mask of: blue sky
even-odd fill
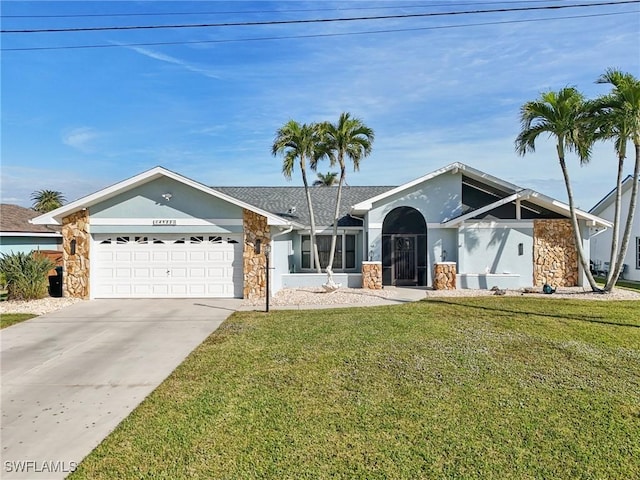
[[[566,195],[553,144],[542,140],[535,153],[519,158],[512,147],[519,130],[519,107],[544,91],[574,85],[590,97],[606,93],[609,88],[593,83],[610,66],[640,76],[640,3],[574,9],[305,24],[87,32],[2,34],[2,202],[31,206],[31,192],[43,189],[61,190],[69,202],[160,164],[206,185],[302,185],[298,174],[288,183],[281,174],[281,160],[269,154],[275,131],[290,118],[302,122],[336,120],[341,112],[349,111],[376,131],[373,154],[362,162],[360,172],[348,172],[349,185],[398,185],[456,161],[565,201]],[[478,2],[473,0],[418,2],[398,0],[394,2],[185,2],[9,1],[2,4],[3,30],[78,27],[245,22],[393,15],[516,7],[534,7],[595,1]],[[582,168],[574,157],[569,158],[577,205],[588,210],[614,186],[615,158],[611,144],[597,145],[590,165]],[[105,44],[109,47],[19,51],[7,49]],[[169,13],[173,15],[47,17],[43,15],[135,14]],[[167,45],[132,45],[161,42],[210,42]],[[382,30],[407,30],[395,32],[341,35]],[[329,164],[320,165],[322,173],[330,170]],[[582,18],[557,17],[596,15]]]

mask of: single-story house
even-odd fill
[[[61,251],[62,247],[62,236],[59,229],[53,228],[49,226],[29,223],[33,219],[41,214],[34,210],[11,204],[0,204],[0,253],[4,254],[17,253],[28,253],[35,250],[42,251]]]
[[[629,280],[640,281],[640,216],[636,210],[633,222],[630,240],[623,264],[624,265],[621,277]],[[590,244],[592,261],[594,270],[600,273],[607,273],[609,269],[612,235],[612,229],[600,229],[593,236]],[[634,178],[630,174],[622,181],[621,216],[621,226],[619,236],[619,245],[621,242],[631,202],[631,192]],[[592,215],[596,215],[613,223],[615,207],[615,189],[613,189],[589,211]]]
[[[264,297],[265,291],[266,254],[270,260],[270,294],[286,287],[320,285],[326,281],[326,274],[315,274],[311,249],[308,212],[303,187],[210,187],[161,167],[155,167],[32,220],[35,225],[61,225],[63,238],[66,295],[93,298],[124,297]],[[576,255],[567,205],[529,189],[522,188],[458,162],[399,186],[344,186],[333,279],[349,287],[381,288],[387,285],[434,286],[438,288],[513,288],[537,285],[582,285],[585,280]],[[328,258],[336,187],[312,187],[321,262]],[[589,252],[591,228],[610,228],[610,222],[587,212],[577,211],[585,252]]]

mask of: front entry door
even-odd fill
[[[417,239],[415,235],[392,235],[393,253],[392,261],[393,273],[393,284],[398,286],[407,285],[417,285],[417,258],[416,254],[417,250]]]

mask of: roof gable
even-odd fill
[[[443,225],[450,227],[456,226],[463,221],[474,217],[510,201],[525,200],[530,203],[564,216],[570,216],[570,210],[568,205],[535,191],[523,188],[513,184],[459,162],[455,162],[449,165],[354,205],[351,210],[352,214],[363,215],[373,208],[374,204],[389,199],[393,196],[407,191],[427,182],[436,177],[446,174],[454,174],[461,173],[464,178],[470,180],[476,187],[485,186],[488,191],[499,191],[503,193],[504,197],[482,207],[478,209],[474,209],[447,221]],[[587,221],[594,225],[611,226],[610,222],[600,218],[595,215],[576,209],[577,217]]]
[[[588,212],[596,215],[600,215],[606,208],[614,203],[615,199],[616,188],[615,187],[607,194],[595,205]],[[621,183],[623,195],[632,188],[633,181],[633,175],[628,175]]]
[[[289,225],[289,221],[242,201],[183,176],[159,166],[105,188],[99,191],[69,203],[53,211],[33,219],[33,224],[51,224],[58,225],[62,223],[62,218],[81,210],[93,206],[152,181],[163,177],[167,177],[187,186],[240,207],[250,210],[266,217],[269,225]]]

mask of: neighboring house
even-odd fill
[[[0,204],[0,253],[6,254],[15,253],[28,253],[34,250],[48,251],[51,250],[61,250],[62,244],[62,237],[60,231],[45,225],[35,225],[30,223],[30,220],[41,214],[34,210],[11,204]]]
[[[622,278],[636,281],[640,281],[640,215],[636,212],[633,223],[630,240],[623,264]],[[595,270],[600,273],[606,273],[609,269],[612,235],[612,229],[598,230],[591,240],[591,257]],[[630,206],[631,194],[631,189],[633,182],[633,178],[630,174],[622,181],[621,218],[621,226],[619,234],[619,244],[621,243],[625,225]],[[615,188],[601,200],[590,210],[591,214],[596,215],[613,223],[615,204]]]
[[[93,298],[118,297],[263,297],[265,293],[265,253],[270,255],[271,294],[285,287],[320,285],[326,281],[326,274],[316,274],[311,253],[308,212],[303,187],[209,187],[158,166],[34,219],[37,225],[62,225],[65,259],[65,294]],[[333,280],[346,286],[376,288],[386,285],[430,286],[446,277],[456,282],[458,288],[522,287],[550,283],[556,286],[584,284],[585,278],[578,264],[566,204],[528,189],[524,189],[457,162],[398,187],[344,187]],[[321,262],[328,258],[336,187],[312,187]],[[589,252],[590,228],[609,228],[611,223],[589,213],[577,211],[585,250]]]

